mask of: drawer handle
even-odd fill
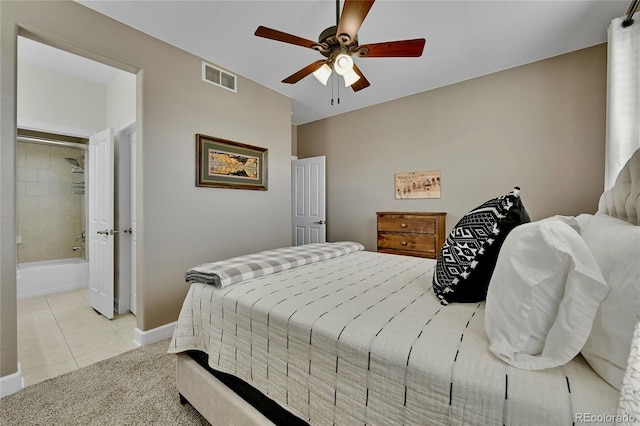
[[[401,245],[406,246],[408,244],[407,241],[401,241]]]
[[[407,224],[405,223],[401,223],[401,228],[406,228],[407,226]]]

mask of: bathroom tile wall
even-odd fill
[[[84,246],[84,241],[75,239],[85,230],[85,203],[84,190],[79,183],[85,181],[85,173],[72,173],[72,166],[64,157],[78,158],[84,155],[85,150],[67,147],[23,142],[17,142],[18,166],[17,175],[18,219],[18,263],[22,263],[85,256],[85,251],[72,251],[73,246]]]

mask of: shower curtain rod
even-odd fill
[[[89,141],[87,138],[81,137],[71,136],[53,133],[22,128],[17,128],[17,141],[45,144],[52,144],[77,148],[86,148]]]
[[[623,21],[621,25],[626,28],[634,23],[634,21],[632,18],[636,11],[640,2],[640,0],[632,0],[627,11],[625,20]]]
[[[38,138],[32,137],[18,136],[17,141],[21,142],[25,142],[42,144],[55,145],[83,149],[87,148],[86,144],[71,142],[61,141],[52,139]]]

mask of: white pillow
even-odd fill
[[[579,353],[590,333],[593,320],[600,302],[608,292],[608,288],[596,262],[577,231],[578,226],[574,219],[565,217],[548,219],[518,226],[508,235],[500,252],[487,294],[485,317],[485,327],[491,344],[490,349],[495,355],[509,364],[522,369],[537,370],[563,365]]]
[[[619,391],[626,365],[636,320],[640,312],[640,227],[606,215],[597,214],[595,215],[582,215],[577,218],[581,226],[581,235],[595,258],[610,289],[609,295],[602,301],[595,317],[591,335],[582,350],[582,354],[596,372]]]
[[[617,413],[619,420],[615,425],[630,425],[635,424],[640,417],[640,404],[637,403],[640,401],[640,320],[636,325],[630,348],[630,352],[624,377],[623,378]]]

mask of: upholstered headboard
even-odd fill
[[[621,170],[616,179],[614,186],[602,194],[599,201],[598,213],[607,215],[621,219],[636,225],[640,225],[640,148],[632,156]]]

